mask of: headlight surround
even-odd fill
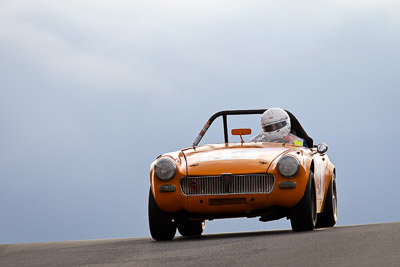
[[[294,177],[298,172],[300,167],[300,164],[297,158],[293,156],[289,155],[286,155],[282,157],[281,158],[278,162],[277,166],[279,174],[283,176],[283,177],[290,178]]]
[[[159,160],[158,160],[154,167],[155,173],[155,174],[159,179],[163,181],[167,181],[171,179],[175,176],[176,172],[176,165],[174,161],[168,158],[163,158]]]

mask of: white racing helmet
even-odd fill
[[[291,125],[290,120],[288,113],[284,110],[280,108],[270,108],[263,113],[261,119],[261,126],[266,137],[270,140],[275,140],[283,138],[288,135],[291,129]]]

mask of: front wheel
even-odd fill
[[[158,240],[171,240],[174,238],[176,231],[176,224],[173,219],[170,215],[159,208],[150,189],[149,195],[148,208],[148,216],[150,232],[153,239]]]
[[[332,227],[336,224],[337,218],[337,197],[336,182],[336,178],[335,174],[333,174],[328,189],[328,193],[327,191],[324,207],[324,209],[322,213],[318,214],[317,227],[317,228],[328,227]]]
[[[186,218],[182,218],[177,221],[177,225],[179,233],[183,236],[197,236],[202,234],[205,228],[205,221],[203,220],[190,220]]]
[[[296,232],[301,231],[309,231],[314,229],[316,225],[317,218],[316,205],[316,197],[314,179],[313,173],[310,169],[309,177],[305,192],[303,197],[299,203],[291,210],[291,215],[290,217],[292,229]]]

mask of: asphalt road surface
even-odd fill
[[[400,266],[400,223],[379,224],[337,227],[316,230],[311,232],[295,233],[290,230],[252,232],[221,234],[210,234],[195,238],[185,238],[178,236],[172,241],[157,242],[149,238],[139,238],[75,241],[0,245],[0,266],[79,266],[83,265],[98,266],[263,266]]]

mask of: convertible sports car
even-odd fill
[[[239,217],[258,217],[263,222],[285,218],[290,219],[293,231],[305,231],[312,230],[316,227],[334,227],[337,217],[336,170],[326,154],[328,146],[323,143],[315,146],[295,116],[287,110],[291,123],[291,133],[304,140],[308,147],[304,147],[293,143],[251,142],[243,140],[243,136],[251,134],[251,128],[239,128],[228,130],[228,118],[240,118],[256,117],[258,122],[257,131],[261,131],[259,124],[259,118],[266,109],[254,110],[231,110],[218,112],[209,119],[194,142],[192,147],[161,155],[150,165],[150,187],[148,207],[148,216],[151,235],[155,240],[170,240],[174,238],[177,229],[182,236],[192,236],[201,235],[204,230],[206,220]],[[222,120],[223,141],[215,144],[198,145],[215,119]],[[230,142],[229,137],[237,139],[237,142]],[[239,120],[239,124],[248,125]]]

